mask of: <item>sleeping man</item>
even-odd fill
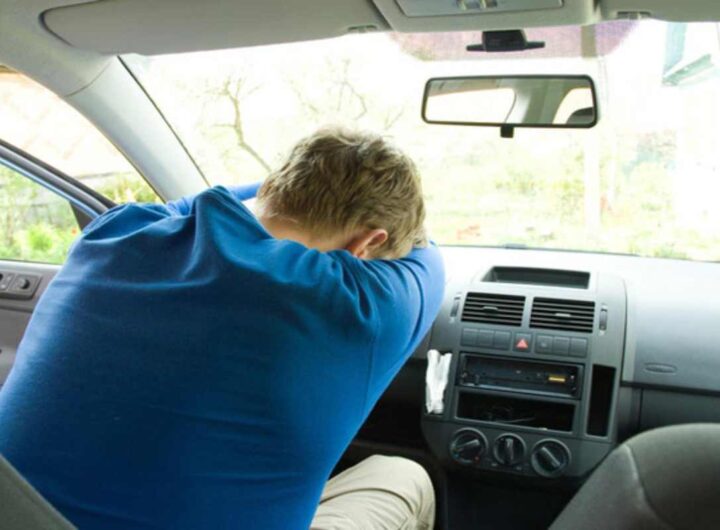
[[[445,283],[440,252],[425,240],[423,199],[419,177],[412,161],[380,136],[327,128],[299,142],[283,166],[258,187],[215,188],[166,205],[128,204],[114,208],[91,223],[74,246],[67,261],[40,299],[18,352],[16,363],[0,395],[0,451],[70,522],[82,529],[366,529],[433,528],[434,494],[428,476],[419,465],[401,458],[374,456],[326,482],[337,462],[385,389],[428,330],[439,309]],[[242,203],[258,194],[254,214]]]

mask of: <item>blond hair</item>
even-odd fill
[[[323,129],[300,141],[293,149],[283,166],[268,177],[259,190],[258,199],[263,215],[276,216],[293,220],[306,230],[322,235],[330,235],[362,229],[384,228],[388,233],[388,238],[372,257],[396,258],[405,256],[413,246],[426,246],[424,230],[425,211],[420,180],[415,166],[411,159],[381,136],[365,132],[358,132],[335,127]]]

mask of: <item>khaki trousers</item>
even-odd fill
[[[311,530],[432,530],[435,517],[435,499],[433,487],[428,474],[418,463],[402,458],[375,455],[348,469],[329,480],[325,487],[317,510],[311,526]]]

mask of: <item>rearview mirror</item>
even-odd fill
[[[436,124],[487,126],[501,127],[502,136],[511,137],[514,127],[559,128],[591,128],[597,123],[598,115],[595,88],[592,79],[587,76],[552,76],[535,75],[531,76],[488,76],[435,78],[428,81],[425,88],[423,106],[423,118],[426,122]]]

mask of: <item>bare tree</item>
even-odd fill
[[[364,96],[356,90],[350,81],[349,73],[350,65],[350,58],[343,58],[340,63],[340,74],[334,82],[338,88],[336,109],[339,113],[342,109],[343,104],[346,99],[345,94],[349,94],[348,100],[351,104],[353,101],[360,107],[358,113],[352,118],[357,121],[364,117],[367,113],[367,105]]]
[[[216,96],[230,104],[233,111],[233,119],[231,123],[216,125],[219,127],[227,127],[232,130],[236,138],[237,146],[248,155],[269,174],[272,171],[270,165],[260,153],[251,145],[246,136],[243,122],[242,105],[244,100],[259,88],[258,86],[249,86],[246,80],[241,76],[237,76],[231,75],[223,80],[219,89],[213,90]]]
[[[386,132],[390,130],[400,119],[404,115],[406,108],[405,104],[403,106],[395,109],[391,109],[386,112],[383,122],[383,131]]]
[[[315,79],[316,84],[327,88],[323,96],[314,98],[303,89],[303,82],[293,79],[286,80],[305,111],[313,121],[322,123],[336,121],[338,115],[352,121],[357,122],[371,115],[375,117],[374,124],[380,123],[383,132],[389,131],[405,114],[406,105],[389,108],[386,102],[377,97],[373,97],[358,89],[351,76],[352,62],[350,58],[345,57],[337,60],[327,59],[323,76]]]

